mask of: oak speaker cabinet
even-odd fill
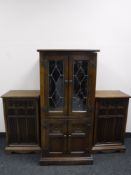
[[[39,91],[29,90],[23,91],[25,90],[16,90],[14,91],[10,91],[5,94],[2,96],[3,100],[4,111],[4,115],[6,130],[6,146],[5,150],[9,152],[27,153],[32,152],[40,151],[39,126],[39,100],[40,94],[39,96]]]
[[[120,91],[96,91],[95,113],[94,130],[94,141],[93,152],[102,152],[119,151],[123,151],[125,150],[124,141],[125,130],[127,117],[128,105],[129,100],[130,96]]]
[[[40,99],[41,113],[41,138],[42,156],[40,160],[40,165],[57,164],[92,164],[93,160],[91,154],[92,143],[93,127],[94,110],[95,96],[96,72],[96,66],[97,50],[38,50],[40,57],[40,93],[41,101]]]

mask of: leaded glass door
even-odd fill
[[[94,98],[94,93],[95,91],[94,86],[95,80],[90,78],[93,77],[93,73],[95,62],[96,59],[95,59],[94,55],[89,53],[90,54],[82,55],[73,55],[69,57],[69,115],[72,116],[81,116],[88,117],[90,116],[90,112],[94,109],[91,108],[94,106],[94,101],[91,100]]]
[[[47,117],[48,116],[55,117],[67,115],[67,106],[68,88],[68,58],[67,56],[59,55],[49,55],[47,56],[46,56],[44,61],[45,63],[45,77],[46,77],[44,82],[45,86],[45,106],[44,111]]]

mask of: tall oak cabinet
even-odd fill
[[[97,54],[98,50],[38,50],[40,57],[40,90],[41,122],[41,139],[42,155],[40,161],[40,165],[57,164],[90,164],[94,162],[91,155],[92,140],[93,130],[93,121],[95,97],[96,71],[96,64]]]

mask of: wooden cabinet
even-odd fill
[[[40,88],[41,104],[40,102],[41,110],[41,138],[42,156],[40,162],[41,165],[52,164],[88,164],[93,162],[91,154],[93,127],[95,95],[96,71],[96,64],[97,50],[38,50],[40,54]]]
[[[125,150],[124,141],[125,130],[127,117],[128,105],[129,99],[130,97],[126,94],[120,91],[96,91],[96,95],[95,112],[94,132],[94,146],[92,150],[95,152],[104,151],[123,151]]]
[[[40,149],[39,130],[39,91],[31,91],[33,90],[27,91],[22,91],[19,90],[15,91],[10,91],[5,94],[2,96],[3,100],[4,110],[4,114],[6,130],[6,137],[7,145],[5,149],[6,151],[11,152],[21,152],[25,153],[28,152],[39,151]]]
[[[95,95],[96,76],[97,54],[98,50],[38,50],[40,57],[40,91],[26,90],[17,90],[8,92],[2,96],[3,100],[5,125],[6,129],[6,140],[7,144],[5,150],[9,152],[15,152],[26,153],[41,150],[42,154],[40,161],[40,165],[59,164],[93,164],[93,159],[91,153],[94,152],[125,151],[124,138],[127,116],[128,104],[130,96],[120,91],[96,91]]]

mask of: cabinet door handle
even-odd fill
[[[67,135],[64,135],[64,137],[67,137]]]
[[[71,137],[71,134],[67,135],[70,137]]]

